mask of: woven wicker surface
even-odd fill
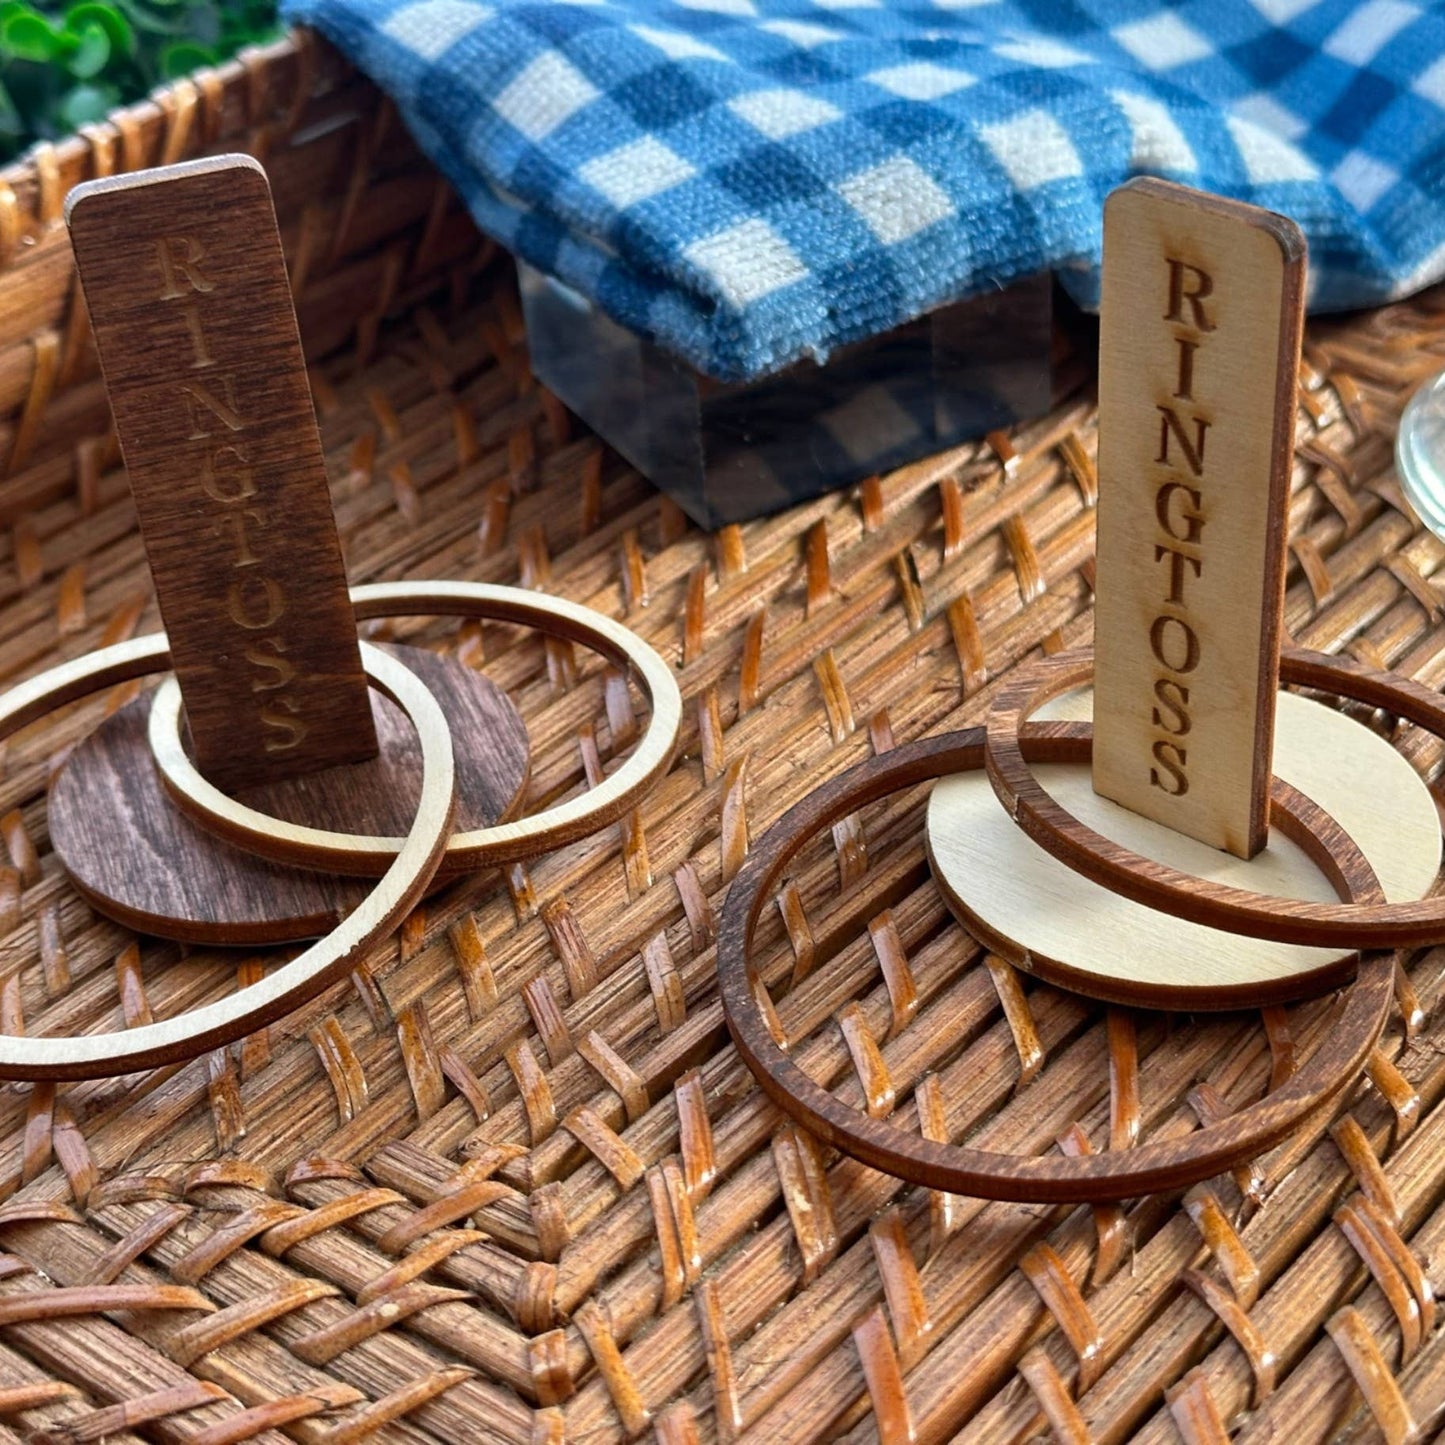
[[[86,1085],[0,1089],[0,1441],[611,1441],[1012,1440],[1423,1439],[1445,1410],[1445,1345],[1429,1288],[1445,1251],[1445,1053],[1436,1045],[1441,953],[1416,955],[1368,1081],[1270,1156],[1189,1193],[1094,1210],[1016,1206],[929,1195],[814,1147],[768,1106],[727,1042],[712,972],[714,920],[750,840],[820,780],[896,741],[980,720],[998,678],[1022,658],[1089,638],[1093,532],[1092,409],[1083,371],[1048,419],[745,528],[703,535],[531,384],[506,270],[411,151],[375,94],[318,51],[286,45],[180,89],[8,176],[0,189],[0,672],[11,678],[157,623],[59,217],[65,189],[87,175],[223,148],[256,150],[272,170],[352,578],[455,577],[541,586],[625,619],[677,666],[687,704],[683,755],[636,815],[579,846],[445,890],[349,981],[266,1033],[182,1068]],[[1205,1022],[1103,1011],[988,960],[951,919],[927,874],[917,793],[878,803],[805,851],[760,936],[760,957],[794,1054],[843,1096],[1006,1149],[1129,1147],[1255,1098],[1330,1026],[1331,1003]],[[1412,385],[1445,363],[1445,334],[1427,300],[1312,330],[1303,380],[1286,625],[1296,638],[1438,683],[1445,674],[1436,542],[1405,511],[1389,469],[1393,426]],[[118,698],[67,711],[8,745],[0,778],[0,1024],[38,1034],[116,1026],[220,996],[280,960],[140,943],[89,912],[49,856],[42,791],[49,768]],[[486,668],[522,708],[535,748],[530,807],[570,791],[629,746],[643,709],[586,654],[506,627],[425,625],[417,633]],[[1431,777],[1442,748],[1411,732],[1397,743]]]

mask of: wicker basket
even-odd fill
[[[716,994],[711,938],[723,894],[754,836],[822,778],[898,740],[978,720],[997,679],[1022,657],[1088,638],[1093,534],[1092,406],[1082,379],[1046,420],[750,526],[705,535],[586,435],[530,380],[510,274],[371,89],[315,44],[296,39],[179,86],[0,177],[0,667],[7,679],[158,624],[60,214],[66,189],[89,175],[241,147],[264,158],[275,188],[352,577],[455,576],[546,587],[625,619],[678,666],[688,709],[682,757],[637,814],[582,845],[449,887],[345,984],[265,1033],[185,1067],[114,1081],[0,1091],[0,1440],[349,1442],[927,1440],[1424,1439],[1445,1412],[1445,1349],[1428,1283],[1445,1257],[1445,1052],[1434,1042],[1444,954],[1414,957],[1368,1081],[1270,1156],[1187,1194],[1089,1210],[949,1200],[868,1171],[785,1126],[731,1051]],[[899,795],[840,825],[802,855],[759,942],[793,1053],[858,1103],[865,1084],[906,1122],[921,1069],[935,1071],[948,1128],[1005,1148],[1041,1150],[1077,1123],[1096,1149],[1175,1129],[1256,1095],[1330,1024],[1330,1004],[1205,1022],[1093,1009],[988,959],[951,919],[927,874],[917,795]],[[1418,529],[1389,474],[1393,424],[1412,386],[1445,363],[1445,335],[1428,300],[1312,330],[1304,375],[1287,625],[1297,638],[1438,682],[1445,673],[1438,542]],[[235,987],[274,960],[136,941],[82,905],[49,855],[43,798],[48,768],[117,698],[63,713],[10,743],[0,784],[0,1027],[58,1034],[164,1015]],[[636,728],[631,701],[586,655],[502,626],[420,631],[488,670],[520,704],[534,743],[531,807],[584,785],[588,760],[625,751]],[[918,1008],[899,1020],[879,971],[883,950],[912,977]],[[1441,746],[1411,733],[1399,745],[1433,776]]]

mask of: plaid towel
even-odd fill
[[[1311,243],[1311,303],[1317,310],[1377,304],[1445,274],[1445,9],[1399,0],[810,0],[285,0],[290,19],[316,26],[391,93],[419,142],[465,197],[480,225],[512,250],[597,303],[609,315],[721,380],[746,380],[894,326],[936,306],[1050,267],[1086,307],[1098,301],[1102,197],[1130,175],[1154,173],[1282,211],[1300,223]]]

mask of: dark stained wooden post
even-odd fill
[[[160,606],[184,700],[197,764],[216,785],[228,790],[372,758],[377,742],[315,417],[269,187],[259,163],[233,154],[87,183],[70,192],[66,214]]]

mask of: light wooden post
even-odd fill
[[[199,767],[223,789],[277,780],[375,756],[377,742],[318,434],[269,188],[262,168],[247,156],[225,156],[82,184],[69,193],[66,215]]]
[[[1105,205],[1099,424],[1099,503],[1094,654],[1042,659],[1010,678],[991,702],[982,776],[960,746],[961,772],[938,783],[930,798],[927,828],[931,870],[950,906],[977,940],[1000,957],[1063,988],[1129,1006],[1211,1011],[1266,1006],[1331,990],[1368,969],[1354,950],[1379,925],[1356,925],[1357,906],[1333,903],[1348,853],[1369,862],[1351,888],[1359,896],[1383,891],[1385,917],[1412,917],[1438,878],[1442,837],[1435,801],[1410,763],[1365,725],[1306,696],[1278,693],[1279,680],[1342,688],[1342,696],[1403,697],[1376,675],[1366,688],[1353,670],[1280,649],[1287,515],[1305,269],[1304,238],[1286,218],[1150,179],[1116,190]],[[1090,716],[1089,768],[1073,766],[1061,736],[1025,739],[1027,722]],[[1300,801],[1324,810],[1312,827],[1332,840],[1330,861],[1299,845]],[[1346,927],[1311,932],[1292,923],[1324,908]],[[1270,795],[1280,800],[1281,828],[1268,835]]]
[[[1099,495],[1093,781],[1096,792],[1194,838],[1247,859],[1263,848],[1267,832],[1297,371],[1303,308],[1306,245],[1296,225],[1279,215],[1147,178],[1115,190],[1105,205],[1099,382]]]

